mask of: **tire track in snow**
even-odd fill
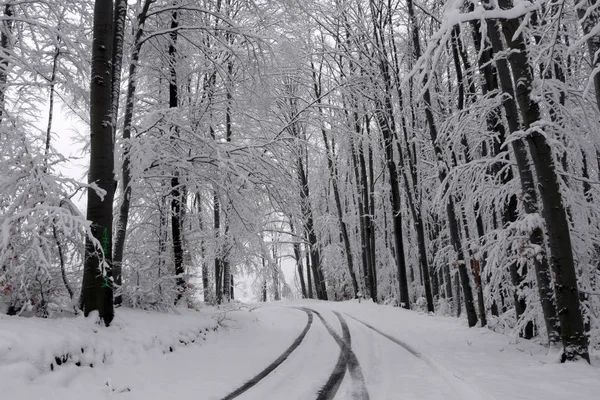
[[[230,400],[239,396],[254,386],[272,372],[287,359],[292,352],[297,349],[297,348],[304,339],[312,324],[313,320],[313,315],[311,311],[302,309],[302,311],[307,312],[308,320],[306,326],[300,334],[288,348],[284,353],[257,375],[252,378],[243,385],[226,396],[221,400]]]
[[[336,315],[340,322],[342,329],[344,340],[350,352],[347,362],[348,368],[350,372],[350,375],[355,383],[360,386],[354,388],[352,396],[354,399],[369,400],[369,396],[364,376],[358,360],[355,354],[351,349],[351,337],[348,325],[347,323],[340,313],[336,311],[331,311]]]
[[[347,368],[347,360],[344,352],[340,348],[340,354],[338,360],[334,369],[325,385],[320,389],[318,393],[317,400],[332,400],[335,396],[344,378]]]
[[[343,317],[338,312],[333,311],[339,320],[342,327],[343,337],[342,339],[325,320],[319,312],[313,309],[303,308],[306,311],[311,311],[317,315],[330,334],[340,347],[340,356],[335,368],[326,384],[319,392],[317,400],[329,400],[334,398],[344,377],[346,369],[349,370],[353,385],[351,398],[357,400],[370,400],[363,373],[357,358],[351,347],[351,338],[348,326]]]
[[[400,346],[414,356],[428,365],[442,377],[462,400],[495,400],[494,397],[470,386],[461,378],[457,376],[443,366],[439,364],[410,345],[390,335],[383,332],[369,324],[349,314],[345,313],[346,315],[375,332]]]
[[[324,386],[320,389],[318,393],[317,400],[332,400],[335,396],[345,376],[347,368],[347,359],[346,354],[341,347],[340,352],[337,363],[328,380]],[[344,339],[349,343],[350,339],[349,332],[347,337],[344,331]],[[329,330],[326,324],[325,327]]]

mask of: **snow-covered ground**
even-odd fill
[[[177,398],[222,399],[249,381],[239,399],[362,399],[430,399],[434,400],[509,399],[597,399],[600,392],[600,358],[595,353],[592,366],[582,363],[559,364],[556,353],[534,343],[498,334],[484,328],[468,329],[461,320],[419,314],[415,312],[364,302],[329,303],[314,301],[268,303],[257,308],[234,305],[218,309],[208,307],[200,311],[180,310],[176,313],[147,312],[120,308],[111,328],[98,327],[91,319],[80,318],[47,320],[0,316],[0,394],[3,399],[141,399],[148,400]]]

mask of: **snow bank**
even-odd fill
[[[279,307],[255,308],[239,304],[217,307],[205,307],[199,312],[184,310],[169,314],[119,308],[111,328],[96,325],[91,319],[81,318],[48,320],[0,316],[0,398],[32,400],[80,400],[83,393],[87,400],[102,400],[114,398],[149,400],[190,397],[206,400],[218,400],[253,377],[279,356],[288,347],[306,325],[307,315],[302,311]]]
[[[108,329],[95,323],[96,318],[90,317],[48,319],[28,318],[0,315],[0,388],[5,384],[15,385],[24,384],[39,377],[43,374],[70,366],[93,368],[103,364],[111,364],[115,362],[133,362],[149,351],[172,352],[178,347],[204,340],[207,333],[218,328],[217,320],[209,314],[183,309],[173,313],[161,313],[122,308],[118,308],[114,322]]]

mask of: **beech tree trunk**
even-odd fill
[[[470,327],[475,326],[477,322],[477,318],[469,275],[465,262],[464,252],[460,235],[459,222],[456,215],[454,201],[450,194],[446,206],[447,217],[451,243],[455,252],[457,257],[456,266],[458,268],[460,280],[465,301],[468,323]],[[438,175],[441,183],[446,180],[447,170],[444,160],[443,152],[438,141],[437,127],[435,121],[432,109],[431,95],[429,89],[425,89],[423,96],[425,106],[425,114],[433,147],[437,158],[438,166]],[[407,0],[408,12],[411,25],[413,50],[415,54],[415,59],[418,59],[421,55],[417,21],[412,0]],[[458,292],[455,300],[458,300]]]
[[[534,266],[547,334],[550,342],[553,343],[558,341],[560,328],[556,306],[554,302],[551,286],[550,270],[547,256],[544,251],[545,247],[543,231],[541,227],[535,227],[530,233],[529,242],[543,252],[531,260]],[[534,179],[525,144],[522,140],[515,140],[511,142],[513,152],[521,186],[523,207],[527,214],[535,214],[539,212],[537,191],[535,187]],[[496,62],[498,77],[498,82],[502,91],[505,95],[502,103],[505,113],[508,126],[511,133],[517,132],[522,128],[519,119],[519,113],[515,99],[516,98],[508,63],[505,58],[498,58]],[[504,51],[504,46],[501,40],[499,29],[495,21],[487,21],[487,28],[488,35],[495,54]],[[515,274],[517,265],[511,265],[511,272],[513,283],[520,287],[518,278]],[[505,218],[509,220],[515,218],[507,213]],[[515,302],[519,301],[519,295],[515,293]],[[524,307],[520,305],[520,313],[524,313]]]
[[[112,101],[111,120],[114,138],[116,133],[119,107],[119,102],[121,83],[122,60],[124,44],[125,29],[127,9],[127,0],[115,0],[114,23],[113,46],[112,69],[112,79],[111,88],[112,92],[111,97]]]
[[[306,133],[303,126],[298,120],[299,115],[297,94],[298,86],[293,77],[287,76],[284,81],[284,97],[281,102],[281,107],[288,124],[286,129],[290,135],[296,140],[295,152],[295,171],[299,187],[300,207],[302,215],[302,220],[309,247],[311,269],[312,269],[315,286],[315,291],[318,299],[323,300],[327,300],[327,293],[324,275],[322,270],[320,250],[315,229],[312,208],[310,200],[310,194],[308,178],[308,171],[305,165],[306,149]]]
[[[301,287],[302,298],[307,298],[307,290],[303,270],[302,257],[299,239],[293,223],[291,216],[289,219],[290,231],[294,236],[293,250],[294,254],[294,258],[296,262],[296,266],[299,279]]]
[[[85,315],[97,310],[105,325],[109,326],[114,316],[112,270],[112,231],[113,201],[116,183],[114,179],[114,145],[111,122],[112,70],[113,18],[113,0],[96,0],[94,9],[92,63],[90,97],[90,131],[91,129],[89,183],[97,186],[104,194],[90,187],[87,192],[87,218],[91,223],[91,233],[102,247],[98,249],[90,237],[86,238],[83,279],[82,286],[82,308]]]
[[[183,260],[182,229],[182,193],[184,192],[180,184],[179,175],[178,171],[174,171],[174,174],[171,180],[171,227],[173,256],[177,295],[174,303],[177,304],[182,297],[185,291],[185,284]],[[169,106],[172,110],[178,108],[178,104],[177,63],[177,44],[178,34],[176,29],[179,25],[177,11],[174,11],[171,16],[169,50],[168,48],[170,77],[169,84]],[[178,127],[174,125],[171,129],[171,140],[175,140],[178,135]]]
[[[302,211],[305,221],[305,225],[306,235],[308,239],[310,256],[310,262],[314,279],[317,298],[321,300],[327,300],[327,295],[326,288],[322,271],[320,252],[315,231],[310,201],[308,183],[302,160],[300,156],[297,160],[297,166],[301,189],[301,205]]]
[[[118,122],[119,102],[121,83],[122,60],[124,44],[125,29],[127,9],[127,0],[116,0],[115,4],[112,65],[111,102],[112,100],[111,121],[113,136],[113,142],[116,138],[116,134]],[[124,248],[126,226],[127,222],[121,228],[122,217],[128,218],[128,204],[127,206],[126,216],[120,211],[118,217],[114,241],[113,252],[113,267],[114,295],[114,304],[119,306],[122,302],[122,296],[121,292],[122,280],[122,263]],[[123,195],[131,195],[121,188]],[[121,184],[125,184],[124,176]],[[128,186],[131,179],[127,179]],[[123,205],[123,198],[121,201],[121,208]]]
[[[209,279],[209,274],[208,265],[206,261],[206,249],[205,240],[201,238],[200,243],[200,254],[201,260],[202,282],[204,302],[207,303],[211,303],[213,300],[211,295],[211,291]],[[198,225],[200,232],[204,232],[205,227],[204,222],[202,215],[202,198],[200,193],[196,193],[195,200],[196,210],[198,217]]]
[[[583,358],[589,362],[588,342],[580,308],[580,303],[567,214],[563,203],[553,154],[547,139],[538,129],[530,130],[541,118],[539,105],[532,97],[533,73],[532,68],[528,63],[526,49],[521,32],[516,35],[521,19],[502,20],[503,33],[508,46],[512,51],[509,56],[509,61],[512,68],[514,80],[517,84],[515,93],[523,121],[524,129],[529,130],[526,139],[539,183],[539,193],[543,205],[542,215],[545,222],[550,252],[550,263],[555,281],[555,294],[560,324],[563,349],[563,361]],[[512,7],[512,0],[499,0],[500,7],[506,9]]]
[[[221,215],[220,206],[220,202],[216,190],[213,193],[213,224],[215,239],[215,246],[216,252],[214,261],[215,277],[215,299],[217,304],[222,304],[222,273],[223,265],[220,244],[219,242],[221,225],[220,222],[220,213]]]
[[[352,251],[347,226],[343,218],[344,217],[337,180],[337,173],[333,158],[334,157],[332,149],[331,150],[327,132],[324,126],[321,124],[321,132],[325,148],[328,168],[336,209],[338,223],[343,244],[347,267],[353,289],[353,295],[355,299],[359,291],[354,266]],[[317,74],[314,64],[311,61],[314,94],[316,98],[316,103],[319,108],[320,115],[324,114],[321,107],[321,95],[322,89],[320,83],[320,75]]]
[[[497,68],[491,62],[495,49],[487,47],[483,52],[480,46],[482,40],[481,25],[479,21],[472,21],[475,50],[482,56],[477,61],[483,80],[481,87],[484,95],[488,95],[500,87]],[[513,296],[517,321],[519,321],[526,309],[526,303],[523,293],[525,276],[527,275],[527,267],[523,266],[520,273],[516,260],[509,267],[510,277],[514,288]],[[496,133],[489,150],[487,143],[482,150],[482,155],[487,156],[489,151],[491,156],[496,156],[502,152],[501,146],[506,142],[506,129],[499,117],[498,113],[491,113],[487,119],[488,130]],[[496,162],[491,165],[489,174],[496,176],[503,185],[508,185],[514,178],[512,168],[503,172],[503,163],[509,163],[508,154],[503,158],[503,162]],[[516,222],[518,215],[517,207],[518,203],[517,198],[513,195],[502,210],[502,223],[504,227],[508,224]],[[534,336],[533,324],[530,320],[520,335],[528,340]],[[483,236],[483,225],[481,213],[478,214],[477,221],[479,236]],[[496,316],[498,308],[493,299],[492,311]],[[482,274],[485,267],[485,256],[480,267]],[[506,61],[499,60],[498,63],[506,63]],[[488,32],[488,36],[495,34]]]
[[[229,199],[224,213],[224,230],[225,232],[223,246],[223,298],[225,302],[229,302],[232,298],[231,291],[231,287],[230,283],[232,278],[231,267],[228,257],[229,252],[227,243],[229,227],[229,216],[231,209],[229,201]],[[233,61],[229,60],[227,64],[226,100],[225,121],[225,138],[227,143],[231,143],[233,131],[232,112],[232,104],[233,96],[232,92],[233,78]],[[231,40],[228,34],[228,42],[232,45]]]
[[[139,58],[142,44],[141,42],[145,20],[151,1],[146,0],[142,9],[137,17],[137,27],[132,48],[126,97],[124,121],[122,137],[123,141],[122,167],[121,198],[115,236],[113,256],[113,275],[115,284],[117,291],[115,298],[115,305],[120,305],[122,301],[121,289],[122,283],[122,266],[124,254],[130,204],[132,193],[131,183],[130,158],[130,142],[134,112],[135,96],[137,88],[137,74]],[[118,107],[113,106],[112,111],[113,123],[116,123],[116,115],[118,112]],[[115,98],[116,89],[114,88],[115,82],[113,78],[112,98]]]
[[[393,236],[399,291],[399,305],[404,308],[410,308],[410,292],[409,294],[402,225],[402,202],[400,193],[398,169],[394,155],[394,139],[397,135],[391,96],[391,77],[388,62],[388,53],[384,38],[384,28],[389,20],[377,11],[382,5],[371,0],[370,4],[374,29],[373,33],[379,56],[377,62],[380,72],[383,86],[381,89],[383,98],[375,99],[376,110],[375,115],[382,135],[384,151],[384,157],[390,185],[390,199],[392,211]]]

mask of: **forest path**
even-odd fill
[[[357,320],[349,310],[342,312],[336,310],[336,303],[319,303],[311,305],[309,309],[319,313],[328,325],[342,336],[345,343],[351,351],[347,358],[347,372],[336,394],[332,399],[378,400],[395,399],[409,399],[456,400],[473,398],[459,395],[440,374],[430,368],[425,361],[380,333],[370,328]]]
[[[486,328],[468,328],[465,321],[363,302],[323,302],[311,300],[264,303],[257,307],[233,304],[182,315],[120,309],[116,324],[106,331],[83,319],[72,322],[79,328],[74,338],[89,345],[85,354],[96,352],[110,354],[105,363],[94,362],[94,367],[78,367],[72,363],[39,373],[34,353],[41,351],[28,341],[40,340],[50,326],[60,333],[60,321],[13,319],[15,340],[8,351],[24,354],[20,363],[4,364],[0,352],[0,386],[3,398],[58,400],[79,400],[84,392],[87,400],[161,400],[175,398],[202,400],[240,399],[245,400],[502,400],[528,400],[532,399],[561,400],[566,398],[595,399],[600,391],[599,369],[600,359],[595,358],[591,367],[584,363],[559,364],[557,355],[534,343],[495,333]],[[179,346],[180,333],[189,329],[190,317],[199,326],[221,325],[217,332],[212,330],[194,343]],[[169,324],[169,330],[161,329],[161,324]]]
[[[280,355],[278,359],[285,355],[285,360],[274,369],[270,370],[270,365],[260,371],[251,379],[239,387],[244,387],[249,381],[257,381],[252,387],[237,396],[228,395],[221,398],[224,400],[229,399],[274,399],[278,398],[287,399],[315,399],[320,388],[326,381],[331,371],[335,369],[338,349],[337,344],[321,321],[316,317],[312,311],[292,308],[269,307],[269,312],[285,317],[290,314],[305,313],[309,322],[312,318],[312,323],[306,335],[300,343],[288,353],[292,346]],[[234,378],[229,381],[237,383]],[[236,389],[232,393],[234,394],[240,390]]]
[[[334,303],[311,303],[309,307],[267,307],[274,312],[285,314],[302,310],[307,313],[308,323],[312,322],[305,339],[289,348],[277,358],[277,368],[271,364],[223,399],[273,399],[322,400],[345,399],[359,400],[382,399],[421,399],[444,400],[482,398],[479,394],[471,393],[455,386],[452,380],[448,381],[443,372],[416,350],[371,325],[360,321],[346,312],[342,313],[333,309]],[[337,357],[333,354],[337,345],[339,349]]]

